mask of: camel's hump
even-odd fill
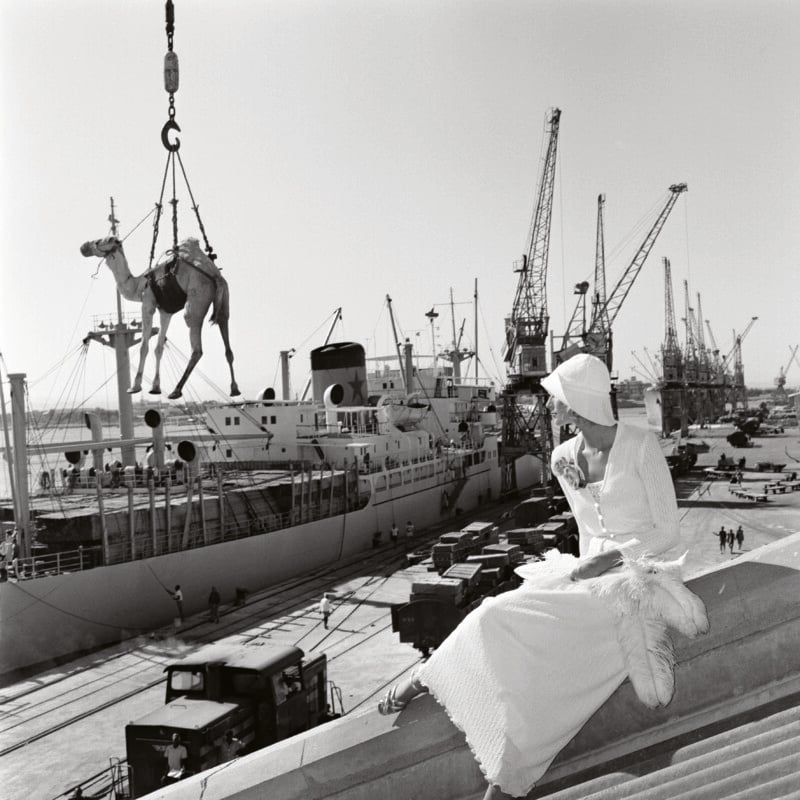
[[[208,274],[221,277],[218,269],[214,263],[202,249],[197,238],[189,237],[178,243],[178,257],[179,259],[193,264]],[[158,259],[157,266],[163,266],[172,262],[174,258],[174,252],[171,248]]]

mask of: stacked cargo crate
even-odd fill
[[[457,606],[462,604],[464,599],[464,582],[458,578],[431,575],[418,578],[412,582],[410,602],[423,599],[431,599],[446,600]]]
[[[431,553],[434,567],[440,574],[454,564],[465,561],[469,554],[473,552],[475,547],[475,540],[472,533],[463,531],[442,534],[437,543],[433,545]]]

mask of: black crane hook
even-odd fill
[[[180,139],[176,137],[174,143],[170,142],[169,137],[170,131],[176,131],[180,132],[180,128],[176,121],[171,117],[164,125],[161,132],[161,138],[163,146],[170,152],[177,152],[180,146]]]

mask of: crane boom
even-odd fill
[[[595,326],[605,331],[610,327],[607,316],[607,300],[605,266],[604,225],[604,213],[605,195],[601,193],[598,198],[596,237],[596,246],[594,284],[594,292],[590,327]]]
[[[587,324],[586,309],[586,296],[589,286],[587,281],[576,284],[573,293],[578,299],[561,341],[560,349],[554,356],[554,366],[580,351],[588,329],[595,321],[605,331],[605,319],[597,316],[606,303],[605,257],[603,210],[606,196],[601,193],[598,197],[595,265],[594,278],[594,287],[591,304],[591,315]]]
[[[528,249],[516,270],[519,276],[512,312],[506,328],[506,345],[505,358],[512,383],[541,378],[546,374],[546,349],[549,321],[546,297],[546,283],[559,122],[561,112],[557,108],[552,110],[549,120],[549,138],[540,181],[538,196],[529,232]]]
[[[612,328],[617,315],[675,204],[680,194],[688,190],[686,182],[669,186],[669,197],[631,262],[609,295],[604,305],[596,310],[591,324],[584,338],[584,351],[603,359],[610,369],[612,365]]]
[[[612,326],[622,305],[638,275],[680,194],[688,190],[687,183],[679,183],[669,187],[670,194],[666,203],[631,263],[625,271],[612,291],[602,312],[607,316],[609,326]]]
[[[737,350],[741,347],[741,344],[759,317],[755,316],[750,320],[742,333],[738,335],[734,334],[734,346],[723,359],[721,367],[724,372],[727,368],[730,361],[736,354]]]

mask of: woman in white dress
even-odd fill
[[[580,555],[567,580],[524,582],[518,589],[486,600],[459,625],[412,678],[392,688],[378,707],[382,714],[400,712],[415,695],[429,691],[464,734],[488,783],[484,800],[523,797],[535,786],[553,759],[628,675],[610,608],[582,583],[622,564],[623,557],[662,556],[679,545],[679,519],[674,490],[666,461],[654,436],[648,431],[616,423],[610,403],[610,377],[604,362],[583,353],[568,360],[542,381],[556,426],[574,425],[579,434],[554,448],[551,465],[579,525]]]

